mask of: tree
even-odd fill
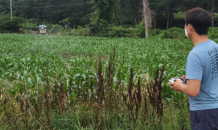
[[[117,2],[117,0],[92,0],[93,7],[94,11],[92,18],[92,22],[90,26],[93,33],[98,33],[102,32],[103,33],[107,30],[109,25],[113,23],[114,17],[114,12],[115,6]]]
[[[36,24],[38,25],[42,24],[42,21],[44,17],[44,8],[43,8],[49,1],[44,2],[43,0],[18,0],[14,2],[14,5],[16,5],[14,9],[14,15],[18,16],[22,16],[22,17],[30,19],[31,18],[37,19],[37,20]]]
[[[72,28],[76,28],[80,26],[90,25],[92,32],[96,33],[101,32],[108,31],[109,27],[114,25],[128,27],[134,26],[141,22],[144,16],[142,18],[143,7],[142,0],[60,0],[13,0],[13,16],[22,17],[28,19],[35,19],[37,25],[38,25],[46,21],[48,23],[55,24],[59,24],[63,26],[67,24]],[[179,20],[174,18],[175,14],[179,12],[183,13],[190,9],[194,7],[201,7],[208,11],[212,14],[213,22],[213,26],[217,26],[218,20],[216,16],[216,12],[218,11],[218,0],[147,0],[149,7],[152,11],[152,22],[148,25],[155,29],[157,28],[162,29],[168,29],[172,27],[177,26],[182,27],[184,20],[180,18]],[[10,0],[0,0],[0,13],[1,15],[10,13]],[[59,22],[64,21],[66,22]]]
[[[70,27],[75,28],[79,25],[89,24],[88,23],[84,23],[82,19],[86,18],[86,16],[90,14],[91,5],[90,0],[61,0],[63,1],[57,0],[45,0],[47,1],[41,0],[14,0],[16,5],[14,11],[15,15],[17,16],[21,16],[29,19],[32,18],[37,19],[37,25],[41,24],[42,22],[46,20],[48,22],[52,24],[60,24],[64,26],[64,24],[59,22],[65,19],[69,19],[70,25]]]
[[[145,30],[145,36],[147,39],[148,35],[148,29],[151,25],[152,19],[151,14],[152,12],[149,7],[149,4],[147,0],[143,0],[143,14],[144,18]]]
[[[8,0],[0,0],[0,14],[9,14],[10,12],[10,1]]]
[[[3,33],[14,32],[18,32],[20,27],[20,23],[22,22],[22,18],[18,17],[14,16],[16,17],[11,18],[9,13],[7,14],[1,15],[0,18],[0,32]]]
[[[131,5],[134,18],[135,24],[136,26],[139,22],[137,21],[139,21],[139,17],[141,17],[140,13],[141,15],[141,10],[139,9],[142,9],[141,2],[141,0],[130,0],[130,5]]]

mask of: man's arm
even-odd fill
[[[188,82],[188,84],[186,85],[177,80],[177,81],[173,83],[169,83],[167,84],[172,86],[171,88],[177,91],[181,91],[187,95],[192,97],[196,97],[199,93],[200,92],[200,88],[201,80],[197,80],[189,79]]]

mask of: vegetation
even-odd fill
[[[143,12],[143,6],[142,4],[143,0],[64,0],[60,1],[56,0],[49,0],[45,1],[41,0],[13,0],[12,4],[13,6],[13,14],[14,18],[19,17],[23,19],[23,26],[24,32],[28,32],[29,29],[41,24],[45,24],[53,28],[52,32],[56,32],[57,28],[52,26],[57,24],[63,28],[58,28],[59,32],[60,32],[64,29],[72,35],[76,35],[81,34],[81,27],[85,29],[82,30],[89,30],[89,36],[100,36],[109,37],[114,36],[114,31],[120,30],[129,32],[130,29],[134,28],[144,21],[151,21],[148,26],[150,30],[163,29],[169,29],[173,27],[184,28],[184,15],[186,11],[194,7],[201,7],[205,9],[210,12],[213,16],[213,23],[214,27],[218,25],[217,13],[218,9],[218,2],[213,0],[187,0],[183,1],[173,0],[147,0],[149,3],[149,7],[151,10],[149,14],[151,17],[144,19],[142,12]],[[5,15],[9,16],[10,12],[9,6],[11,1],[7,0],[0,0],[0,18]],[[15,32],[10,29],[18,26],[13,24],[7,28],[7,31],[0,31],[3,32]],[[125,36],[130,36],[133,34],[129,33],[129,34]],[[79,29],[78,33],[74,30]]]
[[[170,77],[181,76],[184,72],[184,68],[187,54],[192,48],[192,42],[186,39],[182,41],[156,38],[142,39],[120,38],[80,37],[45,35],[4,34],[3,34],[0,35],[1,54],[0,71],[1,78],[0,97],[0,122],[1,129],[135,129],[190,129],[190,124],[187,98],[184,94],[175,92],[171,90],[170,86],[166,85]]]
[[[142,0],[59,0],[13,0],[13,18],[10,18],[9,11],[9,1],[0,0],[0,34],[0,48],[0,129],[100,129],[145,129],[152,130],[156,129],[167,130],[190,130],[190,123],[188,97],[181,93],[173,91],[167,84],[170,77],[180,76],[185,74],[185,65],[188,52],[193,48],[192,42],[186,38],[183,30],[184,24],[184,16],[186,11],[194,7],[198,6],[210,11],[213,16],[213,25],[217,26],[217,13],[217,1],[195,0],[187,0],[183,1],[173,0],[149,0],[143,1],[149,6],[151,19],[143,19],[142,14],[143,7]],[[48,25],[50,33],[62,34],[71,36],[50,35],[8,34],[12,32],[29,33],[37,33],[39,24],[44,24]],[[217,40],[217,27],[214,27],[209,29],[209,38]],[[145,37],[145,27],[144,23],[150,23],[148,32],[150,37],[146,39],[139,39]],[[100,36],[98,37],[82,37],[84,36]]]
[[[19,32],[19,28],[22,26],[20,24],[22,23],[23,19],[18,17],[14,17],[12,20],[9,15],[3,15],[1,16],[0,17],[0,33],[6,33],[15,32]]]

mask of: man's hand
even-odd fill
[[[181,77],[185,82],[186,78],[186,75],[184,75]]]
[[[187,95],[192,97],[196,97],[199,93],[200,92],[200,88],[201,80],[197,80],[189,79],[188,82],[188,84],[186,85],[179,81],[180,80],[176,80],[176,82],[172,83],[168,83],[168,85],[171,85],[171,88],[176,91],[181,91]]]
[[[177,79],[176,82],[172,83],[168,83],[168,85],[170,85],[173,90],[177,91],[181,91],[181,89],[180,89],[182,85],[185,85]]]

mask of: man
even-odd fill
[[[211,25],[212,21],[211,15],[206,11],[201,8],[194,8],[186,13],[185,20],[185,32],[186,36],[192,40],[194,47],[187,57],[186,70],[186,76],[181,77],[187,80],[187,85],[184,84],[177,80],[176,82],[172,83],[168,83],[168,85],[171,85],[173,90],[180,91],[184,93],[189,96],[190,110],[191,124],[192,130],[218,130],[218,45],[207,37],[208,29]]]

